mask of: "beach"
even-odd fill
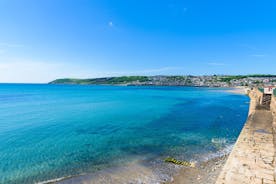
[[[73,184],[78,183],[87,184],[85,183],[94,184],[118,183],[147,184],[191,184],[189,183],[198,184],[214,184],[216,181],[228,157],[228,154],[223,156],[219,157],[203,162],[199,164],[195,167],[180,167],[176,165],[170,164],[166,168],[166,172],[167,176],[160,177],[160,173],[151,167],[140,161],[135,161],[121,167],[115,167],[100,171],[96,173],[87,174],[78,176],[57,179],[39,183],[40,184],[58,183],[59,184]]]
[[[231,93],[244,95],[247,94],[247,89],[244,87],[236,87],[234,88],[230,88],[225,90],[226,92],[230,92]]]
[[[201,183],[208,184],[215,184],[216,181],[228,157],[228,154],[221,157],[215,158],[208,161],[202,163],[194,168],[184,168],[180,170],[177,174],[173,176],[173,181],[166,184],[191,184],[189,183],[196,184],[203,184]]]

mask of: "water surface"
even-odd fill
[[[175,87],[133,87],[99,86],[61,85],[2,84],[1,84],[0,86],[0,184],[12,184],[33,183],[66,176],[84,173],[92,173],[127,163],[136,159],[143,159],[154,160],[161,162],[163,158],[170,156],[187,160],[199,160],[204,156],[216,153],[234,143],[247,117],[249,100],[247,96],[228,93],[221,90],[209,88]]]

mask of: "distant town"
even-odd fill
[[[276,75],[220,75],[198,76],[186,75],[188,76],[133,76],[111,77],[100,78],[84,79],[70,79],[72,78],[58,79],[49,83],[52,84],[67,84],[100,85],[121,85],[132,86],[130,85],[138,86],[145,85],[150,86],[148,85],[161,86],[188,86],[211,87],[235,87],[240,86],[253,87],[272,86],[276,86]]]

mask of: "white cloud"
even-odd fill
[[[7,47],[11,48],[24,47],[24,45],[20,44],[14,44],[1,42],[0,45],[0,47]]]
[[[214,62],[211,62],[207,63],[208,65],[213,66],[224,66],[225,64],[226,63]]]
[[[0,42],[0,55],[1,55],[14,49],[24,47],[24,45],[18,44],[12,44],[8,43]]]
[[[256,57],[265,57],[267,55],[263,54],[253,54],[249,56]]]

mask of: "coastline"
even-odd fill
[[[243,87],[235,87],[233,88],[226,89],[223,91],[229,92],[235,94],[246,95],[247,93],[247,88]]]
[[[145,183],[180,184],[185,184],[190,183],[199,184],[203,183],[210,184],[214,184],[223,168],[230,154],[231,150],[227,150],[229,151],[212,157],[205,158],[200,161],[196,161],[199,163],[194,168],[188,167],[182,167],[174,164],[170,164],[170,168],[169,174],[165,179],[157,175],[154,170],[143,163],[145,161],[137,161],[131,162],[126,165],[118,166],[110,168],[94,173],[84,173],[79,175],[63,177],[40,182],[37,183],[40,184],[57,183],[62,184],[85,183],[106,183],[107,180],[109,184],[114,182],[119,183]],[[220,91],[241,95],[246,95],[246,88],[242,87],[236,87],[232,88],[224,88]]]
[[[188,184],[186,183],[201,184],[203,183],[208,184],[215,184],[227,161],[229,157],[230,153],[229,153],[222,156],[208,160],[204,162],[203,162],[198,166],[194,168],[185,168],[181,169],[178,173],[173,176],[173,181],[166,184]],[[228,88],[222,91],[240,95],[247,95],[247,89],[244,87],[236,87],[232,88]],[[250,106],[249,109],[251,109]]]
[[[172,152],[157,154],[144,154],[142,151],[145,149],[139,149],[137,154],[141,155],[138,159],[134,158],[134,159],[139,160],[135,163],[127,163],[119,162],[118,164],[110,165],[109,169],[101,168],[103,170],[94,170],[90,172],[90,170],[83,170],[79,172],[73,172],[65,173],[58,175],[53,175],[54,177],[47,175],[48,173],[44,172],[41,179],[37,178],[34,182],[47,183],[66,183],[65,180],[70,183],[68,180],[72,181],[76,181],[81,178],[91,179],[89,183],[93,180],[94,183],[100,183],[95,181],[101,177],[104,178],[112,177],[116,179],[109,183],[111,183],[121,176],[125,177],[126,175],[132,182],[134,177],[135,179],[134,183],[162,183],[167,182],[173,180],[172,182],[176,182],[176,179],[173,179],[176,175],[184,170],[187,172],[193,173],[198,172],[198,175],[193,175],[197,180],[199,174],[201,179],[207,178],[205,176],[213,175],[213,179],[217,175],[210,174],[212,170],[219,170],[216,165],[222,165],[217,161],[220,161],[220,157],[217,153],[222,147],[213,146],[206,148],[210,151],[205,151],[200,146],[197,151],[190,155],[188,151],[182,150],[183,146],[186,150],[186,141],[187,143],[187,149],[189,149],[189,144],[194,145],[198,144],[192,140],[200,141],[199,137],[196,134],[187,132],[189,133],[186,135],[182,134],[172,137],[179,138],[184,144],[180,145]],[[176,165],[164,162],[164,158],[171,156],[182,161],[191,161],[189,162],[197,161],[198,166],[195,171],[190,168]],[[220,95],[223,89],[219,90],[218,88],[214,89],[212,88],[208,89],[205,88],[207,95],[211,95],[216,97],[216,94],[221,98],[227,97],[230,103],[231,103],[232,98],[237,98],[248,99],[240,95],[233,95],[225,93],[225,95]],[[225,145],[224,135],[216,137],[217,136],[210,134],[212,135],[205,138],[203,138],[203,142],[210,145],[217,144],[221,144]],[[191,105],[190,100],[186,103],[180,106],[174,106],[176,110],[167,111],[175,114],[181,114],[186,105]],[[82,135],[89,135],[95,132],[89,131],[89,134],[77,131],[75,136]],[[238,104],[245,106],[243,115],[247,115],[246,114],[247,105],[243,105],[246,103],[241,103],[237,100]],[[155,126],[163,121],[158,118],[151,127]],[[203,115],[201,122],[205,123],[207,115]],[[158,149],[163,146],[163,141],[161,141]],[[160,101],[160,96],[156,96],[157,101]],[[182,102],[177,97],[175,102]],[[204,96],[205,99],[208,100],[209,96]],[[175,142],[172,142],[171,146],[174,147]],[[164,134],[165,139],[170,138]],[[182,94],[182,91],[177,91],[177,93]],[[199,102],[202,102],[202,97],[200,97]],[[83,182],[70,182],[73,183],[85,183]],[[190,93],[190,89],[188,89],[186,93]],[[220,105],[220,101],[218,101],[216,105]],[[223,140],[216,142],[218,138]],[[195,129],[196,133],[200,131],[200,130]],[[114,127],[107,127],[107,129],[111,129]],[[87,143],[81,147],[86,147]],[[92,168],[94,164],[89,164]],[[151,179],[156,178],[155,182]],[[78,86],[73,86],[75,87],[79,90]],[[212,109],[207,106],[206,109]],[[195,115],[199,114],[201,112],[197,112]],[[66,166],[60,169],[66,169]],[[211,167],[215,169],[208,170]],[[193,112],[190,108],[188,111]],[[88,153],[85,158],[89,157]],[[86,91],[86,87],[82,88]],[[237,109],[233,105],[233,109]],[[150,180],[154,182],[146,182]],[[199,91],[199,88],[194,90]],[[197,96],[198,96],[202,93],[198,93]],[[120,182],[123,183],[130,183],[128,182]],[[214,90],[218,92],[213,93]],[[212,158],[217,157],[216,160]],[[175,100],[175,97],[171,98]],[[224,119],[221,116],[220,119]],[[243,122],[241,121],[241,127]],[[196,128],[200,125],[198,125],[194,128]],[[72,165],[76,165],[73,162]],[[157,172],[161,170],[163,172]],[[103,183],[107,183],[109,182],[101,182]],[[180,118],[183,119],[182,115]],[[206,130],[207,127],[203,129]],[[189,137],[192,135],[194,137]],[[190,120],[193,122],[193,119]],[[171,128],[175,127],[170,126]],[[147,153],[152,150],[149,150]],[[214,117],[214,121],[216,120]],[[205,160],[209,159],[209,161]],[[182,100],[184,99],[180,98]]]
[[[151,158],[137,159],[127,163],[108,168],[92,173],[84,173],[77,175],[58,178],[52,179],[45,181],[38,182],[37,184],[73,184],[78,183],[83,184],[90,183],[88,184],[109,183],[116,183],[121,184],[125,183],[140,184],[186,184],[190,183],[199,184],[203,183],[210,184],[214,184],[226,162],[233,147],[233,145],[229,145],[224,148],[216,152],[212,153],[207,153],[202,155],[196,160],[190,160],[190,162],[195,162],[195,167],[183,166],[165,162],[164,161],[163,156],[152,160]]]
[[[95,173],[86,173],[78,175],[58,178],[45,181],[38,182],[37,184],[64,184],[87,183],[91,184],[106,183],[131,183],[136,184],[140,183],[155,184],[186,184],[190,183],[197,184],[202,184],[203,182],[207,184],[214,184],[227,160],[230,152],[223,152],[219,154],[211,156],[209,159],[205,158],[201,161],[196,164],[196,167],[191,167],[181,166],[169,163],[165,163],[162,159],[155,167],[159,167],[157,170],[161,168],[160,165],[167,165],[161,171],[157,171],[151,166],[147,165],[147,161],[143,160],[144,161],[139,160],[133,161],[125,165],[108,168],[104,170],[101,170]]]
[[[191,184],[189,183],[198,184],[203,184],[201,183],[208,184],[214,184],[228,158],[229,154],[219,157],[203,162],[198,166],[194,168],[185,168],[181,169],[178,173],[173,176],[173,181],[171,182],[166,183],[168,184]]]

